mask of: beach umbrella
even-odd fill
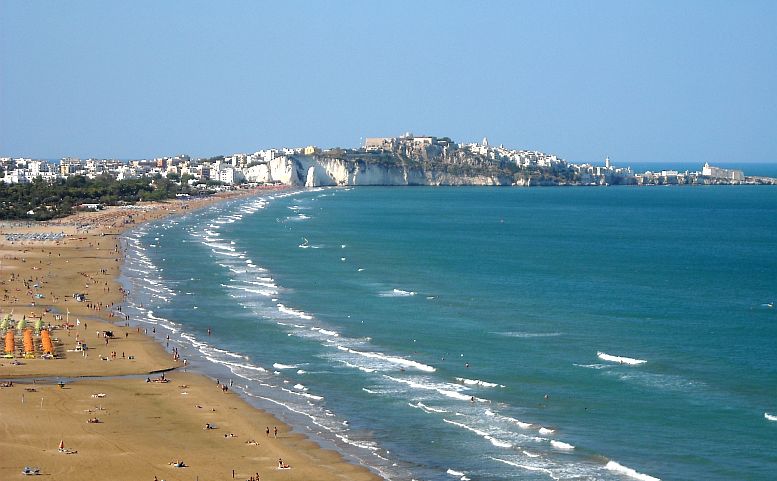
[[[50,335],[48,330],[41,330],[41,339],[42,349],[44,353],[53,354],[54,350]]]
[[[6,334],[5,341],[5,352],[11,354],[14,352],[15,343],[14,340],[14,336],[13,331],[9,330]]]
[[[42,318],[35,321],[35,330],[38,332],[40,332],[42,328],[43,324],[43,322]]]
[[[24,331],[23,340],[23,345],[25,354],[29,354],[34,353],[34,345],[32,335],[32,330],[28,328]]]
[[[60,450],[63,450],[64,448],[64,442],[65,441],[61,440],[58,447],[59,447]]]
[[[24,328],[26,324],[26,320],[24,318],[18,321],[16,329],[21,332]]]
[[[0,330],[5,330],[9,327],[8,326],[9,321],[7,317],[0,321]]]

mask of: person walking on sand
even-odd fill
[[[274,437],[277,438],[278,433],[278,429],[276,425],[274,428]]]
[[[268,425],[266,428],[266,436],[269,437],[270,431],[270,429]]]

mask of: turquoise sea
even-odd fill
[[[123,312],[164,342],[166,336],[195,369],[226,382],[257,406],[269,410],[306,435],[393,480],[773,480],[777,471],[777,246],[777,186],[708,186],[702,187],[502,188],[336,188],[267,193],[142,226],[122,237],[127,256],[121,280],[131,292]]]

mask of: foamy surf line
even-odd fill
[[[447,468],[446,474],[459,478],[462,481],[470,481],[470,477],[469,479],[464,472],[457,471],[449,468],[448,470]]]
[[[622,465],[614,461],[610,460],[606,465],[605,468],[611,471],[619,473],[640,481],[661,481],[660,479],[646,474],[640,473],[633,469]]]
[[[409,297],[417,295],[414,291],[409,291],[396,288],[390,291],[383,291],[379,293],[379,297]]]
[[[518,463],[507,460],[494,457],[489,458],[491,459],[514,467],[516,467],[530,471],[538,472],[542,472],[546,474],[550,477],[555,480],[559,479],[551,470],[543,467],[536,466],[532,466]]]
[[[473,385],[492,388],[495,387],[499,387],[504,388],[505,386],[500,384],[494,383],[489,382],[481,380],[476,380],[458,377],[455,378],[456,381],[466,385]]]
[[[389,363],[405,367],[410,367],[427,372],[435,372],[437,368],[418,362],[394,356],[387,355],[375,352],[359,351],[343,346],[336,346],[339,350],[369,358],[375,359]]]
[[[648,362],[645,360],[637,359],[628,357],[611,355],[600,351],[596,353],[598,358],[606,361],[620,363],[618,364],[637,365],[642,364]]]

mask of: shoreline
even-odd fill
[[[62,232],[66,236],[58,240],[9,240],[0,235],[0,278],[3,297],[0,307],[2,317],[12,312],[15,323],[24,316],[58,327],[53,330],[57,359],[0,359],[0,379],[14,385],[0,388],[0,408],[5,434],[0,447],[6,455],[0,465],[0,478],[12,479],[27,465],[64,481],[98,478],[109,472],[114,479],[248,479],[334,479],[375,480],[382,478],[367,468],[348,461],[340,453],[322,447],[225,387],[216,385],[203,373],[180,370],[185,365],[166,351],[163,344],[125,321],[120,306],[124,293],[118,278],[124,254],[119,244],[120,234],[145,222],[198,209],[214,203],[263,192],[256,190],[213,198],[159,203],[132,208],[120,207],[25,226],[15,222],[0,224],[4,232],[36,234]],[[87,351],[73,351],[78,341],[88,346]],[[171,461],[184,461],[186,467],[172,467]],[[84,302],[78,302],[72,295],[84,293]],[[278,469],[279,459],[292,468]],[[162,378],[169,382],[150,382]]]

